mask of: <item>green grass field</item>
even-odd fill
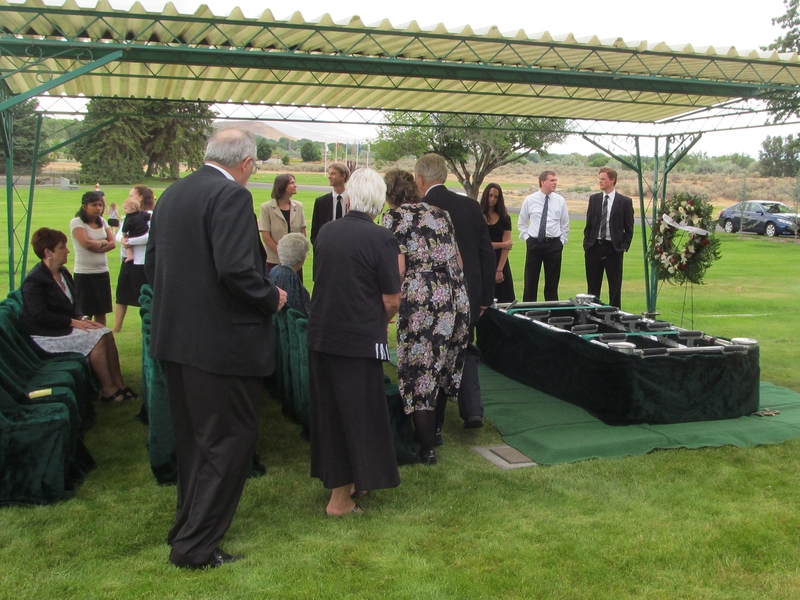
[[[438,467],[401,467],[402,486],[367,497],[364,518],[333,520],[323,518],[327,492],[308,473],[308,444],[299,437],[299,426],[282,419],[277,402],[265,400],[258,451],[270,469],[266,477],[249,481],[224,547],[248,557],[235,565],[208,572],[182,572],[168,565],[165,539],[174,511],[175,487],[157,487],[148,466],[145,428],[133,419],[139,405],[98,406],[98,420],[85,441],[99,462],[72,500],[48,507],[6,507],[0,509],[0,561],[4,564],[0,597],[19,599],[66,598],[390,598],[705,599],[795,599],[800,597],[800,519],[797,499],[800,441],[751,449],[725,448],[661,451],[638,457],[500,472],[470,448],[502,442],[493,427],[464,432],[451,405]],[[800,245],[791,240],[721,234],[723,258],[708,271],[705,285],[690,290],[664,285],[657,300],[661,318],[721,336],[757,338],[761,344],[762,379],[800,391],[798,344],[800,317],[793,309],[800,292]],[[81,191],[37,190],[33,229],[44,225],[64,229],[79,206]],[[560,290],[564,298],[584,291],[581,221],[576,220],[565,252]],[[140,381],[140,320],[132,309],[118,338],[127,382],[138,388]],[[630,313],[645,310],[641,240],[626,255],[623,303]],[[524,246],[520,241],[510,253],[518,296],[522,291]],[[128,188],[106,188],[108,202],[125,200]],[[309,221],[314,193],[300,192]],[[254,190],[255,206],[269,199],[268,190]],[[113,251],[109,256],[113,282],[120,266]],[[8,272],[1,272],[0,290],[7,288]],[[0,266],[8,263],[5,244],[0,252]],[[311,285],[309,263],[305,282]]]

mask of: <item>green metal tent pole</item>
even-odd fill
[[[653,296],[650,281],[650,275],[649,262],[647,256],[648,240],[646,212],[644,197],[644,189],[643,168],[641,159],[640,142],[639,136],[635,136],[636,165],[635,170],[637,174],[640,204],[640,221],[642,228],[644,277],[645,283],[645,289],[647,312],[651,313],[655,311],[655,300]]]
[[[21,286],[27,271],[27,263],[29,248],[34,199],[34,194],[39,157],[38,152],[40,143],[43,120],[43,115],[39,112],[37,119],[36,131],[32,155],[31,176],[29,190],[25,232],[22,251],[22,258],[19,281]],[[14,290],[13,286],[10,290]]]
[[[9,291],[14,290],[14,259],[13,236],[14,231],[13,222],[13,193],[14,189],[13,180],[13,116],[11,111],[3,111],[0,115],[0,127],[2,135],[4,148],[6,155],[6,186],[7,208],[7,233],[8,255],[9,279]]]

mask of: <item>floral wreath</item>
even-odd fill
[[[686,193],[674,194],[671,199],[663,201],[660,210],[661,217],[657,219],[652,228],[648,252],[648,256],[658,280],[681,285],[686,283],[701,284],[707,269],[721,256],[719,251],[720,241],[713,232],[715,227],[712,204],[702,197]]]

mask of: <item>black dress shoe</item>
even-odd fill
[[[233,563],[245,557],[243,555],[231,554],[224,551],[219,547],[216,547],[212,554],[212,558],[207,568],[216,568],[229,563]]]
[[[429,452],[425,453],[421,452],[419,453],[420,461],[423,465],[432,466],[437,464],[437,457],[434,450],[432,448]]]
[[[177,561],[171,561],[176,567],[187,569],[207,569],[216,568],[229,563],[233,563],[245,557],[242,555],[229,554],[218,547],[212,551],[212,556],[208,561],[201,563],[197,563]]]
[[[482,417],[470,417],[465,419],[463,427],[465,429],[475,429],[483,427]]]
[[[443,445],[443,439],[441,431],[441,429],[437,429],[435,434],[434,443],[434,447],[438,447]]]

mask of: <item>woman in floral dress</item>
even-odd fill
[[[391,208],[384,215],[383,224],[396,234],[401,250],[402,299],[397,322],[398,383],[407,414],[412,414],[421,461],[429,466],[437,463],[434,449],[436,400],[440,389],[448,396],[456,396],[460,384],[468,339],[469,305],[451,218],[446,211],[420,201],[413,175],[407,171],[393,170],[386,174],[387,199]]]

